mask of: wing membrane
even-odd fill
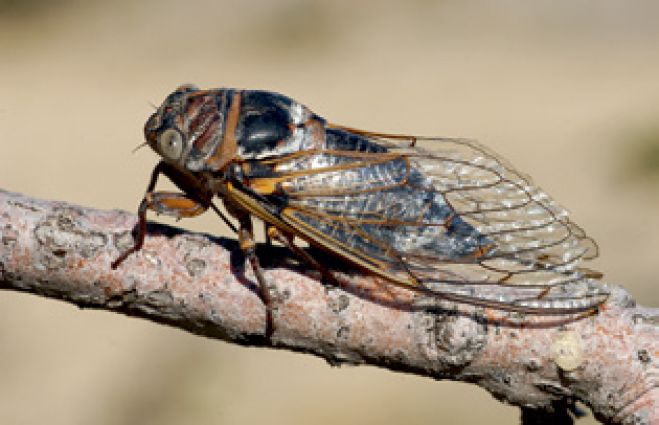
[[[580,263],[597,255],[597,246],[578,226],[570,221],[568,213],[539,188],[500,157],[473,141],[461,139],[431,138],[378,134],[343,128],[327,128],[325,148],[270,159],[269,164],[277,175],[281,193],[287,201],[280,218],[307,239],[391,278],[392,281],[421,286],[440,295],[452,295],[460,300],[536,308],[541,310],[580,309],[591,307],[602,301],[603,293],[597,284],[580,267]],[[428,148],[414,146],[417,141],[428,143]]]

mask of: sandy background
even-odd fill
[[[203,87],[227,86],[276,90],[291,95],[332,121],[372,130],[433,135],[475,137],[503,154],[572,211],[574,219],[600,243],[601,257],[592,266],[604,272],[608,281],[625,285],[643,305],[659,304],[657,287],[659,232],[659,5],[656,1],[476,1],[338,2],[169,0],[94,2],[0,0],[0,188],[97,207],[135,210],[157,157],[147,149],[129,154],[142,139],[141,126],[152,109],[178,84],[191,81]],[[331,368],[321,360],[299,354],[236,347],[142,321],[101,312],[81,311],[67,304],[4,291],[0,296],[0,424],[287,424],[516,423],[519,410],[499,403],[483,390],[464,384],[433,381],[369,368]],[[224,233],[222,222],[210,216],[181,223],[191,229]]]

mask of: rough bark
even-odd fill
[[[27,292],[68,301],[82,307],[110,310],[185,329],[194,333],[243,345],[267,346],[309,353],[322,357],[332,364],[369,364],[431,378],[470,381],[490,391],[496,398],[522,407],[524,423],[549,423],[540,418],[554,418],[564,424],[574,401],[583,401],[602,422],[633,424],[659,424],[659,368],[659,309],[640,307],[622,288],[610,286],[611,296],[598,314],[582,317],[534,317],[418,300],[418,296],[358,274],[342,273],[342,288],[320,284],[317,273],[295,262],[284,248],[259,246],[259,254],[275,297],[275,333],[270,340],[264,338],[265,309],[258,296],[254,277],[239,251],[235,241],[182,231],[173,227],[151,224],[144,250],[130,257],[118,270],[110,270],[110,262],[134,241],[131,232],[135,224],[135,214],[118,211],[101,211],[59,202],[37,200],[0,190],[0,288]]]

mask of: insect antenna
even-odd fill
[[[134,153],[143,147],[148,145],[148,143],[147,142],[143,142],[132,150],[131,153],[135,154]]]
[[[224,222],[234,233],[238,233],[238,231],[234,224],[229,221],[229,220],[223,212],[219,210],[219,209],[215,204],[211,202],[210,205],[213,210]]]

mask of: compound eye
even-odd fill
[[[158,139],[158,147],[160,152],[166,159],[173,160],[178,160],[182,154],[183,148],[183,139],[181,134],[177,129],[170,128],[161,133]]]

